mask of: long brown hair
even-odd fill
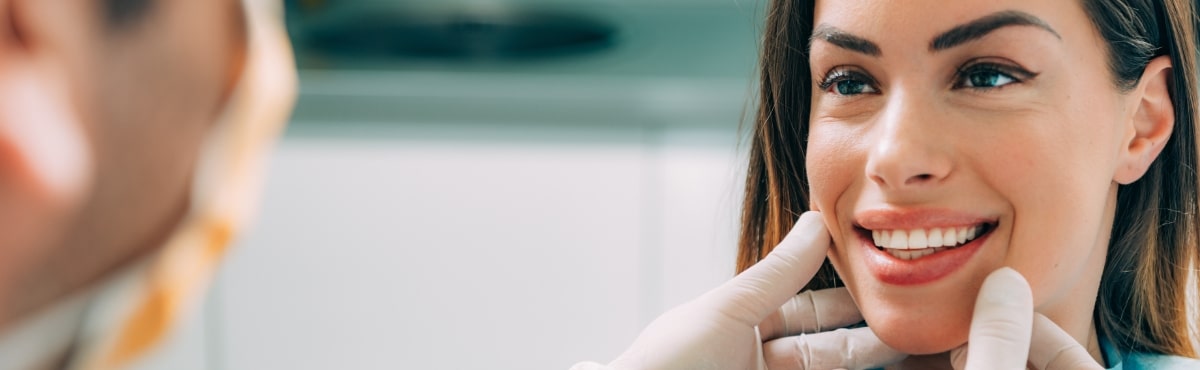
[[[1151,58],[1167,54],[1173,65],[1169,88],[1175,111],[1175,130],[1163,151],[1140,180],[1118,188],[1116,214],[1094,316],[1101,334],[1124,350],[1197,357],[1193,343],[1200,335],[1189,328],[1189,321],[1200,319],[1189,313],[1188,305],[1200,306],[1200,290],[1187,281],[1200,265],[1200,210],[1196,123],[1197,117],[1197,14],[1193,0],[1083,0],[1084,9],[1106,42],[1114,86],[1128,92],[1138,81]],[[813,1],[774,0],[768,8],[760,65],[761,80],[758,109],[751,133],[751,144],[736,269],[739,273],[766,256],[791,228],[797,216],[808,209],[809,197],[805,164],[811,84],[808,57],[808,44],[813,26]],[[827,260],[804,290],[829,288],[843,285]]]

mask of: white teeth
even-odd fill
[[[913,230],[909,232],[908,245],[909,249],[924,249],[929,247],[926,236],[925,230]]]
[[[909,249],[908,244],[908,236],[906,231],[902,230],[892,230],[891,233],[890,243],[885,247],[893,249]]]
[[[942,229],[929,229],[928,240],[928,245],[934,247],[938,247],[943,245],[942,233]]]
[[[871,235],[875,246],[885,248],[891,251],[915,250],[920,251],[928,250],[930,254],[935,248],[946,247],[952,247],[963,244],[976,238],[983,227],[977,225],[968,227],[903,230],[872,230]],[[903,256],[915,256],[910,253]]]
[[[905,250],[887,249],[887,252],[898,259],[907,260],[911,260],[927,256],[936,253],[944,248],[924,248],[926,249],[912,250]]]

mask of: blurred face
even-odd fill
[[[1112,220],[1120,149],[1130,138],[1131,103],[1111,82],[1105,45],[1078,1],[971,1],[817,1],[810,58],[813,82],[807,164],[814,208],[822,211],[835,243],[829,257],[873,329],[887,344],[912,354],[938,353],[966,343],[975,296],[988,272],[1009,265],[1027,277],[1039,312],[1072,312],[1089,322]]]
[[[0,198],[22,200],[4,203],[0,216],[9,226],[0,227],[0,326],[100,279],[161,246],[189,207],[190,186],[201,146],[217,120],[240,71],[246,34],[238,0],[202,1],[152,0],[145,12],[118,26],[107,23],[102,1],[26,1],[6,15],[21,41],[0,43],[5,63],[0,66],[0,93],[6,103],[0,115],[0,147],[38,137],[45,151],[0,152]]]
[[[103,46],[80,58],[78,81],[84,93],[80,100],[81,124],[86,127],[96,169],[89,202],[80,209],[82,220],[65,233],[77,237],[64,244],[90,244],[95,256],[111,266],[159,246],[188,207],[190,186],[200,148],[221,112],[240,68],[245,36],[238,1],[176,1],[154,0],[144,18],[122,29],[102,34],[90,42]]]

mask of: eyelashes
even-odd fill
[[[1009,62],[995,60],[994,58],[978,58],[969,61],[955,71],[950,86],[955,89],[968,89],[981,92],[987,92],[1001,89],[1008,85],[1024,83],[1037,77],[1038,73],[1033,72]],[[844,65],[832,68],[820,79],[817,85],[821,90],[831,94],[843,96],[852,96],[879,93],[879,84],[869,73],[858,67]]]

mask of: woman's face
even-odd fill
[[[1128,123],[1136,106],[1113,85],[1105,45],[1079,1],[924,1],[817,1],[810,58],[813,82],[807,164],[814,208],[822,211],[835,243],[829,257],[857,301],[868,323],[887,344],[912,354],[944,352],[966,342],[975,297],[983,279],[995,269],[1009,265],[1023,274],[1031,285],[1038,311],[1047,312],[1083,304],[1083,318],[1089,320],[1112,220],[1121,147],[1134,135]]]

